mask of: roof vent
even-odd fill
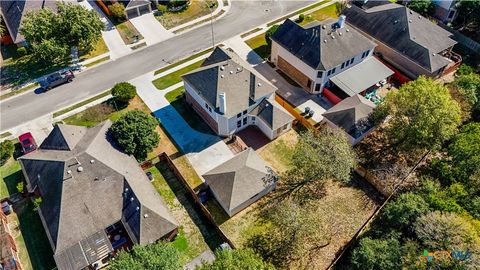
[[[148,218],[148,214],[144,214],[144,218]]]
[[[413,14],[413,11],[411,10],[408,12],[411,14]]]
[[[130,200],[131,201],[133,202],[134,201],[134,197],[131,197]]]
[[[335,37],[332,33],[331,38],[334,39],[335,39]]]
[[[139,211],[140,208],[137,206],[135,210],[138,211]]]
[[[437,54],[434,53],[431,55],[435,56]]]
[[[129,188],[125,188],[125,192],[128,192],[129,190]]]
[[[91,162],[89,163],[94,164],[95,162],[95,160],[93,159],[89,161]]]
[[[394,25],[395,24],[399,23],[399,20],[398,19],[394,21]]]
[[[419,14],[418,18],[421,19],[422,18]]]
[[[339,36],[342,36],[342,33],[340,31]]]
[[[240,72],[242,69],[239,67],[237,67],[237,71]]]
[[[72,171],[71,170],[67,170],[67,174],[72,174]]]
[[[94,181],[98,181],[99,179],[100,178],[96,177],[95,176]]]
[[[220,70],[224,71],[222,70],[225,70],[225,67],[223,66],[221,66],[220,69]]]
[[[223,74],[219,77],[224,78],[224,75]]]
[[[231,74],[233,74],[233,71],[228,72]]]
[[[414,22],[410,19],[409,22],[410,23]]]
[[[326,25],[322,25],[322,29],[326,29]]]
[[[349,32],[351,30],[347,29],[346,28],[346,32]]]
[[[324,43],[327,43],[327,40],[325,38]]]
[[[80,165],[77,169],[78,172],[83,172],[83,167],[81,166]]]
[[[263,85],[260,83],[257,84],[258,88],[259,87]]]

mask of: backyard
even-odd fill
[[[181,10],[176,12],[166,12],[160,15],[156,16],[156,18],[166,29],[170,29],[198,18],[209,14],[215,10],[218,5],[217,1],[209,0],[192,0],[186,9]]]

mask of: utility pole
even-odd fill
[[[210,11],[210,16],[211,30],[212,44],[212,48],[216,47],[215,46],[214,34],[213,21],[213,12],[211,8],[211,2],[207,1],[206,4],[207,4]]]

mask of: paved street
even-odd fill
[[[5,101],[0,103],[0,133],[23,123],[54,112],[110,88],[117,82],[129,80],[156,69],[176,60],[211,46],[211,33],[210,25],[205,25],[194,30],[142,49],[137,52],[88,70],[78,75],[72,83],[64,85],[46,93],[31,92]],[[220,42],[293,11],[312,3],[303,1],[267,1],[263,2],[249,1],[233,1],[229,14],[214,23],[215,37],[216,44]]]

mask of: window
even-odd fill
[[[350,61],[350,64],[354,63],[353,62],[355,57],[352,57]]]
[[[211,112],[212,112],[212,108],[210,107],[207,109]]]
[[[238,120],[237,123],[237,128],[240,128],[241,126],[241,120]]]
[[[244,110],[243,113],[244,116],[247,112],[247,110]]]
[[[317,78],[321,78],[323,76],[323,72],[322,71],[318,71],[317,76]]]
[[[363,54],[362,52],[362,58],[361,56],[362,59],[366,57],[367,55],[368,57],[369,51],[368,49],[367,52],[366,50]]]
[[[336,68],[333,68],[332,70],[332,74],[334,74],[336,70]]]
[[[317,92],[321,90],[320,89],[321,84],[316,84],[315,88],[315,92],[316,90]]]
[[[327,73],[327,76],[330,76],[331,74],[332,69],[331,71],[330,69]]]
[[[448,19],[452,19],[453,18],[455,14],[455,10],[452,10],[449,12]]]
[[[237,118],[239,118],[243,115],[240,113],[239,113],[237,114]]]
[[[247,118],[245,118],[247,117],[243,118],[243,125],[246,125],[247,123]]]
[[[207,108],[208,110],[209,107],[207,103],[205,103],[205,108]]]
[[[343,64],[342,62],[341,68],[342,70],[345,66],[345,61]]]
[[[309,79],[308,78],[307,87],[310,88],[311,86],[312,81]]]

